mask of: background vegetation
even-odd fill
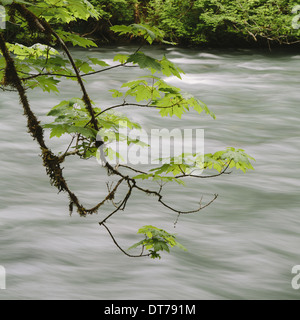
[[[115,25],[125,25],[145,23],[158,28],[164,32],[166,40],[182,45],[205,45],[217,47],[242,47],[246,46],[259,47],[283,45],[294,45],[299,43],[300,29],[292,28],[292,22],[298,12],[292,14],[292,9],[300,3],[298,1],[282,0],[187,0],[183,1],[177,0],[90,0],[100,14],[97,19],[91,18],[87,20],[66,21],[60,25],[64,30],[87,37],[91,37],[99,43],[105,43],[109,44],[122,41],[132,41],[132,39],[117,36],[110,28]],[[24,36],[19,28],[11,21],[9,28],[10,37],[24,42]],[[31,4],[37,1],[31,0]]]
[[[101,13],[101,19],[96,23],[91,23],[90,29],[95,36],[103,41],[111,41],[115,39],[109,30],[109,26],[117,24],[146,23],[159,28],[165,33],[169,41],[173,41],[183,45],[200,45],[207,44],[213,46],[256,46],[275,45],[294,44],[299,42],[299,31],[292,28],[292,9],[297,5],[297,1],[283,0],[238,0],[234,1],[228,0],[189,0],[185,1],[173,0],[92,0],[92,2]]]

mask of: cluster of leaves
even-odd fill
[[[109,143],[116,141],[125,141],[129,144],[141,144],[139,140],[135,140],[131,139],[127,136],[121,135],[119,131],[124,126],[130,130],[137,129],[141,129],[141,127],[138,123],[132,122],[129,118],[122,114],[110,113],[102,113],[101,109],[95,107],[94,110],[97,114],[97,120],[101,128],[100,132],[94,129],[91,122],[89,113],[82,99],[78,98],[74,98],[70,100],[63,101],[54,107],[52,109],[47,115],[55,118],[53,122],[42,126],[46,129],[50,129],[50,138],[54,137],[59,138],[65,134],[71,135],[76,141],[75,145],[72,148],[74,153],[85,159],[92,157],[96,157],[98,148],[96,144],[98,134],[104,138],[104,142],[108,145],[104,149],[105,154],[111,159],[116,151],[109,147]],[[119,153],[116,156],[120,158],[122,157]]]
[[[8,50],[14,54],[16,58],[16,63],[18,67],[18,73],[25,82],[27,88],[32,89],[39,88],[46,92],[54,92],[58,93],[60,92],[58,87],[62,77],[76,81],[76,76],[69,60],[62,56],[57,50],[52,47],[38,43],[37,43],[29,47],[21,44],[16,43],[12,44],[8,44]],[[78,70],[83,74],[87,74],[95,71],[95,66],[106,67],[109,65],[105,62],[95,58],[87,58],[86,61],[75,59],[75,63]],[[84,38],[79,37],[80,40],[76,41],[77,44],[83,47],[89,46],[89,45]],[[0,67],[3,73],[5,62],[3,56],[0,60]]]
[[[144,107],[155,108],[159,111],[162,117],[169,116],[176,116],[181,118],[183,114],[194,108],[200,115],[203,111],[215,118],[215,116],[202,101],[187,93],[183,92],[178,88],[168,84],[164,79],[158,76],[160,74],[165,77],[174,76],[180,79],[183,71],[164,56],[161,60],[155,59],[139,51],[129,55],[116,55],[113,60],[124,65],[130,64],[139,66],[142,69],[147,69],[153,74],[137,80],[128,82],[123,84],[121,89],[111,89],[112,96],[118,99],[122,98],[124,102],[117,105],[117,108],[131,103],[125,102],[134,97],[134,103]],[[95,155],[96,151],[93,145],[97,134],[90,123],[89,115],[81,99],[77,98],[68,101],[64,101],[54,107],[48,115],[56,117],[55,121],[43,127],[52,129],[50,137],[59,137],[64,134],[71,134],[75,133],[79,134],[87,140],[81,145],[76,144],[77,152],[84,157]],[[35,88],[37,84],[45,91],[51,91],[59,92],[58,85],[62,76],[66,77],[72,80],[76,78],[67,60],[62,58],[56,50],[52,49],[46,49],[45,46],[33,46],[39,49],[38,53],[32,49],[25,55],[23,48],[28,48],[21,45],[14,45],[12,52],[22,59],[26,58],[26,63],[31,57],[35,63],[34,57],[39,57],[38,62],[33,64],[33,68],[39,76],[33,79],[29,78],[26,82],[30,88]],[[99,114],[98,121],[102,128],[101,135],[107,137],[112,136],[119,140],[127,140],[128,144],[133,143],[141,144],[138,140],[130,140],[128,136],[122,138],[118,131],[121,122],[126,123],[129,129],[136,129],[141,127],[137,124],[133,124],[127,117],[120,116],[112,121],[112,119],[115,115],[105,112],[99,108],[94,108],[95,113]],[[87,61],[76,60],[76,65],[83,75],[96,72],[94,66],[107,67],[112,67],[99,59],[87,57]],[[145,26],[141,26],[142,34],[150,43],[154,39],[154,35],[151,30],[147,30]],[[114,151],[110,148],[106,149],[107,155],[111,156]],[[42,76],[46,73],[55,76]],[[82,148],[77,149],[82,146],[87,149],[83,152]],[[134,29],[139,28],[135,24]],[[105,71],[105,69],[101,69],[97,71]],[[54,56],[52,58],[48,51]],[[127,29],[127,33],[131,33]]]
[[[170,248],[177,247],[183,250],[188,251],[184,246],[177,242],[175,234],[171,234],[162,229],[149,225],[147,225],[138,230],[138,234],[145,234],[145,239],[135,244],[128,249],[129,250],[140,247],[144,248],[149,251],[151,259],[155,259],[157,258],[161,259],[160,251],[165,251],[170,253]]]
[[[137,179],[170,182],[176,182],[183,185],[186,183],[181,179],[188,177],[193,177],[204,178],[216,175],[207,176],[202,175],[204,170],[215,170],[219,173],[217,175],[220,175],[224,173],[229,169],[234,169],[240,170],[244,173],[249,170],[254,170],[250,160],[255,160],[242,149],[238,149],[231,147],[223,151],[219,151],[213,154],[198,154],[184,153],[178,156],[169,158],[159,159],[164,164],[161,166],[150,170],[149,173],[141,173],[133,178]]]
[[[84,47],[91,46],[97,46],[93,41],[81,37],[70,30],[66,31],[68,29],[68,25],[82,21],[86,21],[91,18],[96,20],[100,19],[101,15],[88,0],[46,0],[42,1],[28,0],[25,1],[21,0],[1,0],[0,3],[5,6],[15,3],[27,5],[28,10],[38,17],[41,17],[51,25],[54,26],[57,33],[65,42]],[[31,44],[38,40],[40,41],[47,42],[44,36],[33,31],[27,21],[22,18],[18,12],[14,11],[12,16],[8,11],[7,13],[9,22],[7,25],[9,36],[16,41],[25,44]],[[30,38],[27,34],[31,34]]]
[[[204,158],[204,169],[214,169],[218,171],[218,172],[222,172],[227,165],[231,168],[235,168],[244,172],[244,173],[248,170],[254,170],[250,160],[256,160],[249,155],[242,149],[238,149],[231,147],[223,151],[219,151],[214,154],[206,154]]]

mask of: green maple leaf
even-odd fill
[[[160,63],[155,59],[149,56],[148,56],[141,52],[137,52],[132,55],[131,54],[127,60],[127,62],[131,62],[135,64],[138,64],[140,68],[144,69],[147,68],[157,70],[157,71],[161,71],[162,67]]]

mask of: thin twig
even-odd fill
[[[189,174],[177,175],[175,178],[177,179],[190,177],[203,179],[208,178],[212,178],[220,176],[226,174],[231,174],[231,172],[227,172],[228,169],[232,160],[231,160],[226,167],[226,168],[219,173],[214,175],[209,175],[205,176]]]
[[[118,207],[110,214],[103,220],[100,222],[98,223],[101,225],[104,223],[111,217],[116,213],[120,211],[125,209],[127,203],[130,197],[132,192],[133,186],[130,185],[129,181],[126,182],[128,182],[129,190],[124,199]]]
[[[111,237],[114,243],[126,256],[135,258],[142,257],[148,257],[152,254],[151,253],[147,254],[143,254],[144,248],[142,249],[142,253],[139,255],[133,255],[129,254],[124,250],[123,250],[117,242],[113,235],[107,226],[103,223],[101,225],[105,228]]]

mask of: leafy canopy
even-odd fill
[[[83,216],[94,213],[107,201],[113,201],[119,186],[125,181],[129,190],[127,195],[116,210],[105,218],[100,225],[120,210],[124,210],[134,188],[157,197],[160,203],[177,214],[184,213],[164,203],[161,192],[148,190],[138,185],[138,181],[143,180],[158,181],[162,184],[168,182],[184,184],[183,179],[187,177],[199,177],[194,173],[198,170],[215,170],[219,176],[231,167],[245,172],[253,168],[251,162],[252,158],[241,149],[230,148],[211,154],[182,154],[179,161],[175,157],[168,159],[162,159],[163,165],[143,172],[131,167],[131,175],[126,175],[105,161],[108,174],[114,174],[120,178],[114,189],[109,188],[109,194],[101,203],[89,210],[82,206],[74,193],[72,193],[63,178],[60,166],[68,156],[78,156],[83,159],[99,156],[99,144],[101,156],[111,159],[113,155],[121,160],[122,156],[110,147],[109,143],[115,141],[125,141],[129,145],[134,144],[146,147],[150,147],[137,139],[130,138],[130,130],[142,129],[142,126],[115,110],[120,108],[133,106],[154,109],[160,117],[176,117],[180,119],[188,112],[194,109],[200,116],[204,113],[215,119],[214,113],[198,98],[168,83],[167,77],[181,78],[183,71],[164,56],[159,59],[150,56],[139,49],[131,55],[119,54],[113,57],[114,65],[110,65],[99,59],[88,56],[83,60],[73,58],[65,43],[84,48],[97,46],[95,41],[65,30],[59,26],[80,20],[99,19],[100,15],[88,0],[11,1],[7,0],[1,2],[10,8],[8,15],[30,38],[33,43],[29,46],[22,44],[5,42],[5,49],[1,45],[0,58],[0,89],[5,90],[9,87],[19,92],[26,113],[29,119],[28,128],[41,147],[45,166],[53,184],[60,189],[68,192],[70,199],[70,212],[76,204],[79,213]],[[114,105],[106,109],[102,106],[96,106],[86,93],[84,81],[87,77],[113,69],[136,66],[147,71],[148,75],[125,83],[119,88],[113,88],[109,91],[118,102]],[[62,79],[78,81],[84,96],[61,101],[48,112],[49,121],[39,130],[39,122],[33,119],[33,114],[29,112],[25,94],[27,89],[38,90],[59,95],[63,87]],[[154,226],[145,226],[137,232],[146,236],[143,240],[134,245],[130,249],[141,247],[149,251],[150,258],[161,258],[160,252],[164,251],[168,252],[174,247],[185,248],[177,242],[176,236]],[[122,35],[140,37],[151,45],[155,40],[163,41],[164,33],[157,28],[143,24],[112,26],[113,31]],[[67,149],[55,156],[46,147],[42,137],[36,134],[44,129],[49,133],[51,138],[60,138],[64,135],[69,135],[71,141]],[[119,130],[124,127],[128,129],[127,135]],[[13,56],[13,67],[7,56]],[[12,82],[10,74],[17,73]],[[103,141],[97,141],[98,136],[103,137]],[[57,49],[57,43],[61,46],[62,50]]]

